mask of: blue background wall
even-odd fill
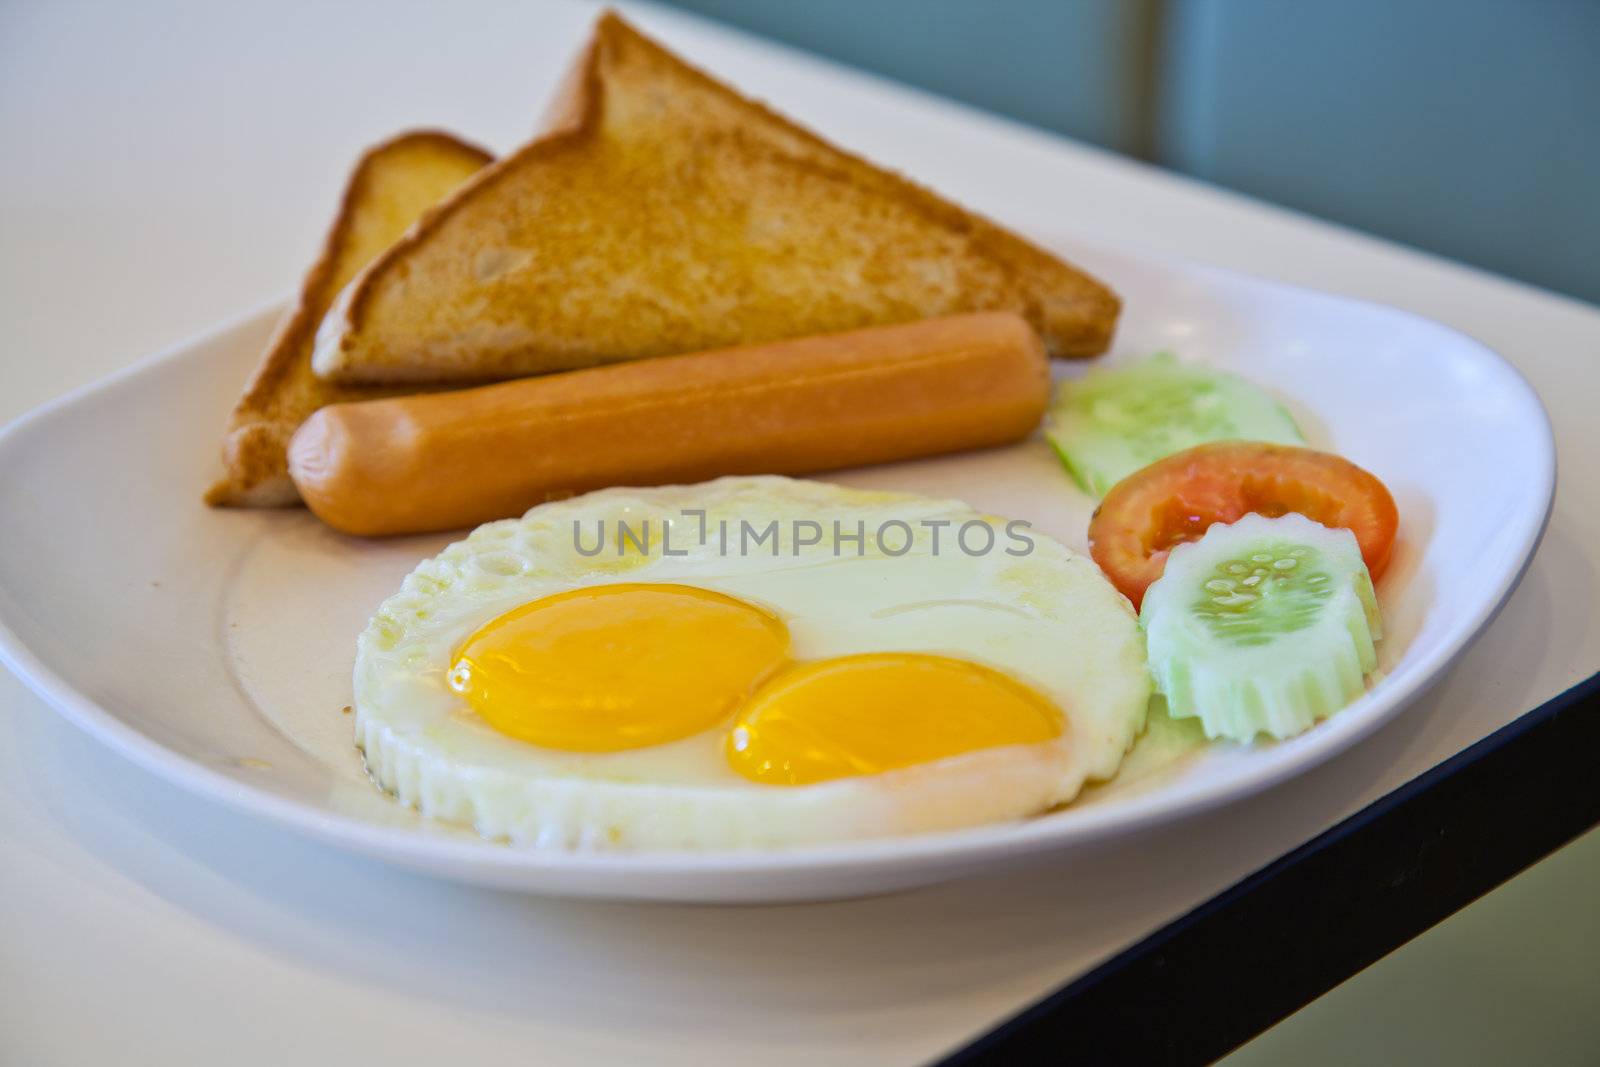
[[[677,5],[921,87],[1226,186],[1600,303],[1600,0],[680,0]]]

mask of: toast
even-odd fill
[[[224,475],[204,497],[212,505],[259,507],[295,504],[300,498],[287,473],[286,447],[295,430],[313,411],[329,403],[386,396],[408,389],[334,385],[317,379],[310,368],[315,329],[338,292],[367,264],[402,235],[418,218],[493,158],[486,153],[443,132],[419,131],[403,134],[366,151],[353,170],[320,256],[305,277],[296,303],[284,318],[233,412],[223,446]]]
[[[1089,356],[1108,347],[1120,302],[1106,287],[1037,247],[910,182],[840,150],[693,68],[607,11],[552,107],[550,132],[481,173],[370,266],[341,294],[319,330],[313,364],[318,375],[340,382],[481,381],[879,325],[976,310],[1012,310],[1025,316],[1055,356]]]

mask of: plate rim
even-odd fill
[[[1401,317],[1449,334],[1510,375],[1536,419],[1538,518],[1524,517],[1517,541],[1520,565],[1507,571],[1470,619],[1453,625],[1449,640],[1428,656],[1388,675],[1404,679],[1397,692],[1377,708],[1372,690],[1324,725],[1320,741],[1188,793],[1177,811],[1165,789],[1134,798],[1097,815],[1090,808],[1068,825],[1035,819],[899,837],[766,850],[594,852],[517,849],[493,842],[436,837],[313,806],[225,774],[154,740],[75,688],[36,656],[0,614],[0,660],[44,702],[85,733],[154,775],[235,811],[287,827],[314,840],[409,868],[461,881],[545,893],[619,899],[725,899],[714,894],[652,891],[643,881],[604,889],[552,889],[532,883],[547,877],[621,875],[661,880],[737,877],[760,878],[793,872],[886,871],[909,864],[941,861],[968,871],[986,862],[1081,847],[1192,817],[1251,798],[1338,756],[1396,718],[1480,638],[1527,573],[1552,518],[1558,473],[1554,429],[1538,391],[1514,363],[1481,341],[1445,323],[1393,305],[1263,277],[1148,250],[1078,240],[1080,245],[1226,285],[1239,285]],[[82,384],[0,426],[0,461],[20,435],[84,401],[280,311],[288,301],[282,294],[233,315],[99,379]]]

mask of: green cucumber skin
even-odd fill
[[[1248,743],[1261,733],[1276,739],[1292,737],[1339,710],[1365,692],[1365,676],[1377,667],[1375,642],[1381,638],[1381,623],[1372,585],[1352,533],[1324,527],[1293,513],[1273,520],[1252,514],[1231,525],[1214,525],[1200,541],[1173,548],[1164,574],[1146,593],[1141,612],[1153,680],[1175,718],[1196,717],[1209,738]],[[1281,557],[1292,547],[1304,548],[1304,572],[1277,589],[1258,583],[1262,595],[1244,604],[1231,604],[1237,590],[1223,588],[1227,566],[1245,564],[1241,579],[1254,576],[1249,557],[1258,554]]]
[[[1165,351],[1133,364],[1093,370],[1080,380],[1061,382],[1047,418],[1046,437],[1079,487],[1099,499],[1122,478],[1172,453],[1209,441],[1232,439],[1299,445],[1306,441],[1286,408],[1261,388],[1233,374],[1181,362]]]

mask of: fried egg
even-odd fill
[[[962,503],[775,477],[736,477],[690,486],[606,490],[537,507],[520,519],[488,523],[415,569],[359,638],[354,680],[356,740],[376,784],[421,812],[524,847],[560,849],[725,849],[797,846],[951,829],[1031,816],[1073,799],[1087,780],[1112,777],[1142,728],[1149,691],[1142,636],[1130,607],[1088,560],[1023,525],[979,514]]]

